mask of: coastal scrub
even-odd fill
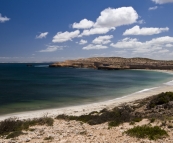
[[[149,138],[150,140],[154,140],[162,138],[168,136],[167,132],[159,127],[157,126],[152,127],[145,125],[141,126],[137,126],[133,128],[126,131],[125,132],[126,134],[133,137],[142,138]]]

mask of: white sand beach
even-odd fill
[[[10,114],[0,116],[0,121],[12,117],[16,117],[20,119],[23,119],[43,117],[45,115],[49,116],[50,117],[55,117],[58,115],[63,114],[70,115],[74,115],[79,116],[77,115],[87,114],[93,111],[99,111],[105,108],[110,109],[114,108],[114,107],[119,105],[123,103],[131,102],[137,100],[145,98],[158,94],[162,92],[172,91],[173,93],[173,81],[169,81],[171,82],[166,83],[159,87],[153,87],[149,89],[145,89],[132,94],[127,95],[120,98],[117,98],[115,99],[102,102],[95,103],[84,105],[68,107],[64,108],[50,109],[34,111],[23,112]],[[155,70],[155,71],[168,73],[173,74],[173,71],[171,70]]]

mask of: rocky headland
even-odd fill
[[[49,67],[63,67],[82,68],[88,68],[108,70],[112,70],[127,69],[151,69],[168,70],[172,70],[173,68],[173,61],[156,60],[145,58],[131,58],[113,57],[94,57],[90,58],[73,60],[68,60],[61,62],[57,62],[53,64],[49,65]]]

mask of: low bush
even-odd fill
[[[132,121],[137,122],[139,122],[143,119],[140,117],[135,117],[135,119],[134,117]]]
[[[101,124],[102,123],[109,122],[110,126],[114,126],[117,123],[121,123],[130,121],[132,117],[131,118],[130,112],[131,114],[131,110],[128,105],[124,105],[119,108],[117,107],[110,111],[106,109],[101,110],[98,114],[94,115],[96,114],[91,113],[87,115],[75,116],[71,116],[65,115],[63,114],[56,117],[56,119],[72,120],[81,121],[85,123],[87,123],[91,125]]]
[[[152,123],[156,121],[154,120],[156,119],[152,118],[150,119],[150,123]]]
[[[30,126],[39,125],[43,125],[52,126],[54,121],[52,118],[48,117],[44,116],[46,117],[37,118],[30,120],[19,120],[16,118],[9,118],[5,120],[0,122],[0,135],[7,135],[8,138],[15,137],[21,134],[22,132],[22,130],[28,130]]]
[[[166,104],[170,101],[173,101],[173,92],[164,92],[166,93],[163,92],[155,96],[154,97],[150,102],[148,106],[149,109],[156,107],[154,106]]]
[[[21,131],[14,131],[16,132],[11,132],[11,133],[7,135],[6,139],[13,138],[20,136],[20,135],[25,134]]]
[[[51,136],[47,137],[45,137],[44,140],[51,140],[55,139]]]
[[[155,140],[168,136],[167,132],[159,127],[157,126],[152,127],[144,125],[142,126],[137,126],[133,128],[126,131],[125,132],[126,134],[133,137],[142,138],[149,138],[151,140]]]

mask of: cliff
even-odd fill
[[[49,67],[65,67],[82,68],[86,68],[101,69],[110,70],[129,69],[155,69],[168,70],[172,70],[173,68],[173,61],[154,60],[153,59],[143,58],[131,58],[113,57],[95,57],[91,58],[82,59],[72,60],[67,60],[63,62],[59,62],[49,65]]]

